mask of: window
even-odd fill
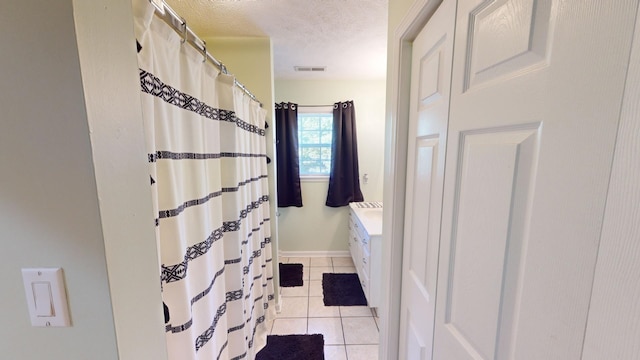
[[[333,111],[331,106],[327,107],[298,107],[298,132],[299,160],[300,176],[329,176],[331,167],[331,153],[333,118]]]

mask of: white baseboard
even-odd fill
[[[279,251],[278,254],[279,257],[351,257],[350,253],[347,249],[342,251]]]

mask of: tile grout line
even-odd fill
[[[338,311],[340,318],[341,330],[342,328],[343,341],[344,345],[343,348],[345,356],[345,359],[348,360],[348,353],[346,349],[347,344],[346,343],[346,338],[342,318],[343,320],[341,310],[339,305],[338,307]],[[332,268],[332,272],[333,270],[335,273],[335,268],[333,262],[333,258],[329,258],[331,259]]]
[[[344,355],[344,359],[348,360],[349,356],[345,346],[347,346],[346,341],[345,327],[343,319],[348,318],[370,318],[374,321],[375,327],[379,335],[379,326],[375,319],[374,313],[372,309],[369,309],[369,315],[363,316],[349,316],[347,317],[343,316],[340,305],[338,307],[338,317],[340,321],[343,338],[343,344],[326,344],[323,346],[340,346]],[[308,271],[308,277],[304,279],[303,286],[306,282],[308,287],[306,297],[307,310],[306,311],[306,331],[309,335],[311,314],[311,305],[310,301],[311,297],[311,259],[308,259],[308,265],[304,266]],[[325,267],[328,271],[336,273],[336,266],[332,257],[329,257],[329,264],[317,264],[317,267]],[[359,344],[350,344],[348,345],[365,346],[379,346],[379,342],[374,344],[367,343]],[[273,332],[273,328],[275,324],[275,320],[269,332]],[[320,297],[323,303],[323,295],[321,290]],[[322,290],[322,279],[320,279],[320,287]],[[291,263],[291,259],[287,259],[287,263]],[[320,316],[320,318],[325,318],[325,316]],[[327,316],[327,318],[330,318],[334,316]],[[305,295],[301,296],[304,298]]]
[[[304,281],[307,281],[308,285],[307,294],[307,322],[307,334],[309,334],[309,325],[310,305],[310,286],[311,288],[310,279],[310,259],[309,261],[309,267],[307,273],[308,271],[309,278],[308,280],[303,280],[303,285],[304,283]],[[304,273],[304,266],[303,268],[303,275]]]
[[[378,335],[379,337],[380,328],[379,330],[378,321],[377,323],[375,313],[373,309],[374,308],[370,308],[370,312],[371,311],[374,322],[375,326],[376,324],[376,328],[378,331]],[[379,340],[378,341],[379,343]]]

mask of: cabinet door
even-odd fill
[[[355,261],[357,257],[357,252],[356,254],[357,248],[356,243],[354,239],[356,238],[355,223],[355,216],[352,211],[350,211],[349,228],[349,236],[348,240],[349,250],[355,265]]]
[[[354,266],[360,276],[361,269],[360,271],[361,264],[362,248],[358,231],[358,223],[357,216],[351,210],[351,229],[349,243],[350,241],[350,250]]]

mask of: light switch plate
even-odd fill
[[[69,312],[66,294],[66,288],[62,268],[24,268],[22,273],[26,297],[32,326],[45,327],[65,327],[70,326]]]

